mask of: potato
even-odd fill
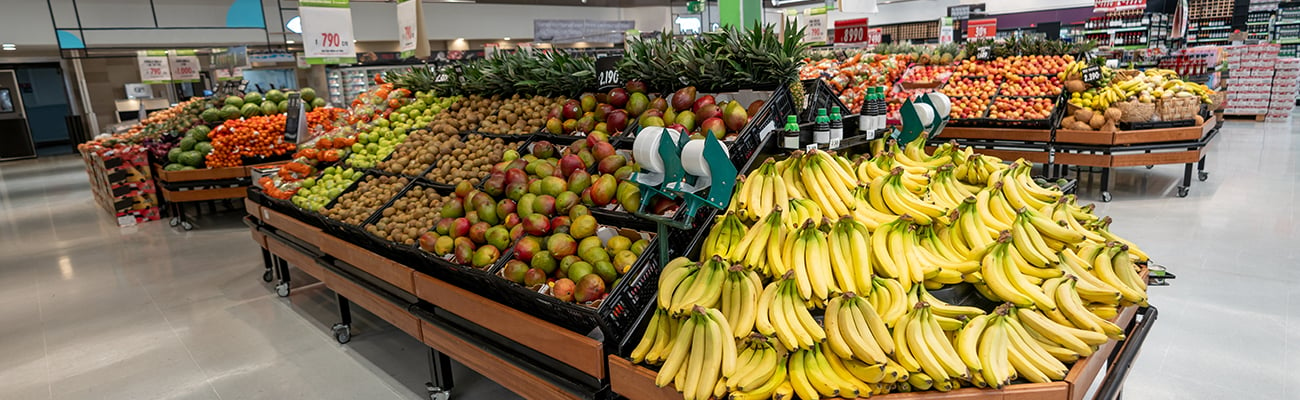
[[[1093,129],[1088,123],[1080,122],[1075,122],[1073,127],[1071,127],[1071,129],[1078,130],[1093,130]]]
[[[1061,126],[1066,128],[1074,126],[1076,120],[1074,116],[1067,116],[1062,119]]]
[[[1094,116],[1094,112],[1089,108],[1082,108],[1076,111],[1074,116],[1077,121],[1082,121],[1086,122],[1091,121],[1093,116]]]
[[[1094,114],[1091,119],[1089,123],[1090,127],[1095,130],[1101,128],[1101,126],[1105,124],[1106,120],[1104,116],[1100,114]]]

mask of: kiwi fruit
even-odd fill
[[[392,205],[381,212],[381,218],[365,228],[370,233],[396,243],[407,245],[413,245],[418,241],[420,234],[429,230],[440,218],[440,211],[445,197],[433,189],[417,185],[413,187],[399,198],[394,200]]]
[[[340,195],[334,205],[324,210],[323,215],[334,220],[350,225],[360,225],[410,182],[407,177],[377,176],[372,175],[363,179],[354,190]]]

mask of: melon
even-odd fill
[[[221,109],[221,113],[223,118],[227,120],[239,118],[240,114],[240,108],[232,105],[227,105]]]
[[[206,156],[207,154],[211,153],[213,147],[211,143],[212,142],[202,141],[195,144],[194,150]]]
[[[273,103],[278,103],[286,99],[286,95],[278,89],[272,89],[265,94],[264,99]]]
[[[259,115],[262,109],[258,106],[253,104],[246,104],[240,109],[240,114],[245,118],[251,118]]]
[[[277,104],[269,101],[261,103],[261,113],[264,115],[272,115],[276,114],[280,112]]]
[[[302,100],[308,102],[312,101],[316,99],[316,95],[315,90],[309,87],[307,88],[303,88],[300,92],[300,96]]]
[[[205,156],[201,154],[197,151],[190,150],[182,153],[179,157],[179,163],[184,164],[182,165],[197,167],[202,165]]]
[[[200,115],[203,120],[207,122],[215,122],[221,119],[222,115],[221,111],[215,108],[210,108],[203,111]]]
[[[249,104],[260,105],[263,99],[261,93],[252,92],[254,93],[249,93],[245,95],[244,100],[245,104]]]
[[[191,151],[197,143],[197,140],[188,137],[183,139],[179,143],[179,148],[183,151]]]
[[[225,106],[232,106],[238,108],[244,105],[244,99],[238,96],[230,95],[225,100]]]
[[[178,147],[172,147],[168,152],[167,157],[170,162],[174,163],[178,161],[178,156],[184,151]]]

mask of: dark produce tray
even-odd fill
[[[418,242],[413,246],[393,242],[369,232],[365,228],[378,222],[382,217],[382,213],[407,194],[412,188],[419,187],[430,189],[444,196],[452,196],[452,191],[440,186],[417,180],[413,180],[373,213],[358,228],[365,241],[353,243],[379,254],[390,254],[400,262],[406,264],[413,263],[419,260],[418,250]],[[423,230],[426,231],[432,229],[434,225],[430,225]],[[438,223],[434,219],[434,224]]]
[[[1187,120],[1164,121],[1144,122],[1120,122],[1119,125],[1120,130],[1129,131],[1137,130],[1158,129],[1195,126],[1195,120]]]

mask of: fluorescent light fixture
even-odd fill
[[[293,40],[286,40],[285,44],[294,44],[297,43]]]
[[[462,42],[466,40],[462,37],[463,38],[456,38],[455,41],[460,42]]]
[[[4,51],[16,51],[16,48],[12,47],[5,47],[1,49]]]
[[[16,47],[16,45],[12,43],[3,43],[5,44],[0,44],[0,46],[7,48],[12,48]]]
[[[504,37],[503,40],[508,41],[512,40],[511,39],[511,37]]]
[[[12,43],[5,43],[1,45],[0,44],[0,48],[4,51],[16,51],[16,45]]]
[[[302,29],[300,16],[294,16],[285,25],[286,29],[292,32],[300,34],[302,33]]]

